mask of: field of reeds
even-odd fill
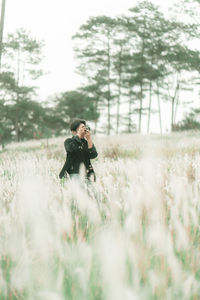
[[[93,162],[97,177],[97,182],[88,187],[66,180],[59,180],[58,175],[65,159],[65,152],[63,144],[65,137],[54,139],[33,141],[7,145],[0,153],[0,299],[57,300],[135,300],[168,299],[181,300],[200,299],[200,141],[198,133],[187,134],[181,133],[161,136],[126,135],[115,137],[98,137],[94,139],[99,155]]]

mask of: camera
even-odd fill
[[[90,131],[90,127],[89,126],[85,126],[85,130],[88,131]]]

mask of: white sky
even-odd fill
[[[7,0],[6,5],[4,36],[9,32],[13,32],[18,28],[22,27],[31,31],[34,37],[44,40],[45,44],[44,54],[45,58],[41,66],[49,74],[44,76],[37,82],[40,87],[39,94],[41,100],[45,100],[49,96],[59,92],[73,89],[81,85],[81,78],[75,72],[75,61],[73,55],[73,44],[71,40],[72,35],[76,33],[81,25],[91,16],[102,15],[108,15],[112,16],[125,13],[138,2],[136,0]],[[165,10],[174,0],[163,1],[155,0],[153,2],[162,6]]]

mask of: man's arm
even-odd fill
[[[96,158],[98,155],[98,154],[94,145],[93,143],[92,148],[89,148],[89,144],[88,146],[88,150],[87,151],[89,155],[89,158],[92,159]]]
[[[93,142],[91,136],[89,136],[91,137],[87,139],[88,143],[88,149],[91,149],[93,146]]]
[[[64,164],[62,169],[59,174],[59,178],[62,179],[62,178],[67,176],[66,172],[67,166],[67,162],[66,160],[65,164]]]
[[[91,134],[88,130],[85,135],[85,137],[87,140],[88,145],[88,149],[87,151],[89,155],[89,159],[90,158],[92,159],[97,157],[98,155],[98,154],[92,140]]]

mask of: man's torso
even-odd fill
[[[75,151],[71,152],[66,149],[67,153],[67,160],[69,160],[69,164],[70,166],[68,170],[67,170],[69,174],[78,174],[80,169],[81,164],[85,164],[84,165],[87,169],[87,165],[88,155],[87,156],[88,145],[87,141],[84,139],[80,139],[79,137],[75,136],[73,136],[70,142],[72,147],[74,147],[73,150]],[[69,138],[68,141],[69,143]]]

